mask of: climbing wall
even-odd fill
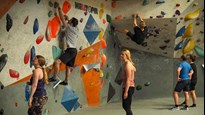
[[[159,45],[157,47],[164,50],[157,50],[153,49],[152,53],[175,58],[179,58],[183,54],[193,54],[200,57],[204,57],[204,30],[203,26],[204,22],[204,0],[182,0],[184,1],[174,0],[171,1],[167,0],[149,0],[137,1],[133,0],[127,1],[120,0],[118,1],[112,1],[112,24],[116,24],[116,21],[123,21],[124,19],[125,24],[129,24],[130,27],[126,27],[127,28],[125,29],[130,29],[132,25],[131,21],[128,19],[132,19],[132,14],[137,13],[145,20],[159,20],[151,24],[147,24],[147,26],[152,25],[156,26],[155,30],[160,28],[156,27],[162,25],[161,22],[164,23],[163,19],[164,20],[171,18],[176,18],[170,25],[175,25],[176,29],[169,30],[174,31],[171,40],[176,40],[166,44],[170,40],[160,41],[156,42],[156,39],[151,43]],[[116,39],[121,43],[123,47],[131,48],[137,50],[144,51],[148,51],[141,47],[133,48],[129,41],[125,40],[121,40],[121,33]],[[158,35],[154,37],[161,39],[161,35],[165,39],[172,36],[166,36],[167,32],[165,33],[162,32]],[[115,26],[118,26],[124,29],[125,27],[121,26],[123,23],[119,23]],[[166,25],[170,26],[168,21]],[[161,26],[161,27],[163,31],[164,26]],[[151,27],[151,32],[153,29]],[[122,37],[125,38],[125,36]]]
[[[174,51],[175,33],[176,29],[176,25],[177,19],[175,18],[166,18],[162,19],[147,19],[143,20],[145,21],[148,28],[149,37],[145,38],[145,42],[147,42],[147,45],[145,46],[139,45],[130,39],[126,34],[122,33],[120,33],[116,31],[113,33],[118,40],[122,48],[123,47],[151,53],[168,57],[173,57]],[[115,27],[124,30],[122,29],[127,29],[134,33],[133,26],[133,19],[124,19],[120,20],[116,20],[112,21],[112,23],[114,26]]]

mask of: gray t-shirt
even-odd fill
[[[79,32],[79,29],[76,27],[74,27],[69,24],[67,24],[65,30],[65,34],[66,42],[69,48],[76,48],[76,44]]]

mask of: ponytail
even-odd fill
[[[48,83],[48,77],[47,72],[45,68],[43,68],[43,79],[45,84],[48,85],[49,81]]]

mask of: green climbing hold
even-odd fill
[[[50,1],[49,2],[49,6],[52,7],[53,7],[54,4]]]
[[[111,23],[111,19],[112,20],[111,16],[107,14],[106,17],[107,22],[110,23]]]
[[[53,12],[51,11],[48,12],[48,17],[51,17],[53,14]]]
[[[138,91],[142,89],[142,86],[141,85],[137,85],[136,87],[136,91],[137,89]]]

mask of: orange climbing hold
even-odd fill
[[[107,45],[105,40],[103,39],[101,39],[102,47],[102,49],[106,48]]]
[[[102,62],[101,63],[101,67],[104,67],[106,63],[106,58],[105,54],[102,54],[101,58]]]
[[[115,20],[119,20],[123,18],[123,17],[124,16],[120,15],[116,17],[115,16]]]

